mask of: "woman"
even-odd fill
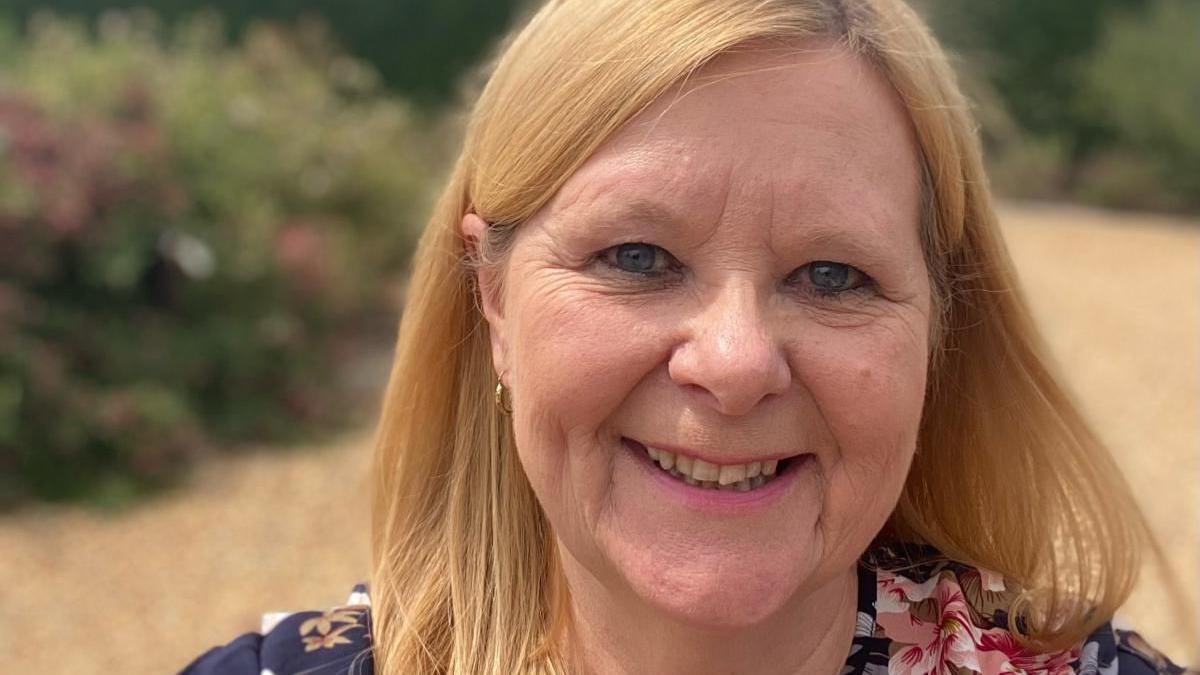
[[[299,615],[201,657],[188,672],[271,672],[490,673],[955,673],[1182,672],[1107,622],[1131,589],[1148,533],[1113,463],[1049,373],[998,232],[971,118],[943,55],[920,20],[898,0],[563,0],[547,4],[508,44],[474,110],[464,149],[421,242],[378,437],[370,603]]]

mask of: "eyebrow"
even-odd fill
[[[582,207],[578,222],[593,232],[624,229],[631,224],[645,226],[668,232],[687,228],[688,219],[664,203],[643,197],[624,199],[613,199],[599,197]],[[873,218],[862,221],[863,231],[852,233],[832,222],[810,222],[800,231],[784,238],[792,244],[807,248],[813,246],[831,246],[841,249],[858,261],[872,267],[895,264],[898,257],[883,235],[882,228],[889,226]]]
[[[581,220],[591,227],[602,227],[610,225],[626,224],[630,222],[662,228],[678,227],[687,221],[674,210],[662,203],[642,198],[615,201],[599,198],[588,204],[582,211]]]

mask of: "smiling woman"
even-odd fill
[[[508,45],[475,109],[460,159],[422,240],[379,428],[370,613],[285,625],[324,632],[293,654],[279,626],[262,639],[258,668],[373,667],[380,673],[1093,673],[1179,672],[1178,668],[1107,622],[1129,592],[1149,535],[1111,460],[1047,370],[996,225],[972,123],[942,54],[914,13],[894,0],[562,0],[548,3]],[[190,672],[230,672],[231,652],[216,650]]]
[[[512,396],[515,451],[550,526],[575,610],[575,643],[598,672],[612,672],[629,663],[644,672],[729,671],[790,662],[792,672],[832,672],[843,663],[855,622],[856,561],[882,527],[900,494],[916,442],[925,387],[932,295],[921,246],[920,155],[903,106],[884,78],[859,57],[827,41],[811,40],[791,45],[747,45],[713,59],[610,136],[515,233],[504,258],[478,261],[479,288],[494,367]],[[656,203],[670,218],[613,220],[600,229],[587,226],[628,203]],[[698,648],[696,638],[719,627],[737,638],[713,653]],[[467,243],[484,241],[489,227],[479,214],[467,214],[462,227]],[[887,251],[887,255],[861,256],[860,249]]]

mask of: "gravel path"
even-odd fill
[[[367,571],[366,468],[371,442],[369,429],[330,445],[217,459],[198,470],[187,488],[114,517],[74,508],[30,509],[0,520],[0,658],[0,671],[30,673],[171,673],[206,648],[256,627],[260,612],[323,607],[340,602]],[[1006,206],[1002,217],[1025,287],[1062,371],[1122,464],[1179,572],[1189,605],[1200,607],[1200,408],[1200,222],[1054,206]],[[1197,640],[1172,626],[1158,586],[1150,576],[1127,607],[1123,617],[1179,660],[1200,663]]]

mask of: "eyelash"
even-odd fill
[[[673,273],[678,274],[683,272],[683,265],[673,256],[662,247],[644,242],[627,242],[604,249],[596,254],[595,259],[619,275],[635,277],[644,282],[666,282],[665,275]],[[814,264],[823,263],[847,267],[851,275],[857,275],[863,280],[859,284],[843,290],[830,290],[811,285],[809,292],[823,299],[836,301],[845,300],[850,296],[873,290],[876,283],[870,276],[852,265],[830,260],[816,260],[798,268],[787,277],[788,282],[802,274]],[[629,270],[621,267],[614,262],[616,254],[622,246],[634,244],[650,247],[659,255],[666,256],[666,272],[647,271],[643,272]]]
[[[626,242],[605,249],[597,254],[598,259],[613,270],[623,274],[649,278],[654,278],[662,276],[661,272],[648,271],[643,272],[624,269],[614,262],[616,255],[623,246],[631,246],[635,245],[648,247],[654,250],[660,255],[666,257],[667,272],[682,272],[683,265],[673,256],[662,247],[644,242]]]
[[[807,271],[814,265],[819,263],[843,266],[847,269],[852,278],[856,274],[860,279],[859,283],[843,290],[830,290],[810,284],[811,292],[823,299],[839,301],[845,301],[854,296],[860,296],[866,293],[875,292],[875,282],[871,277],[853,265],[829,260],[815,260],[799,268],[788,277],[789,280]]]

